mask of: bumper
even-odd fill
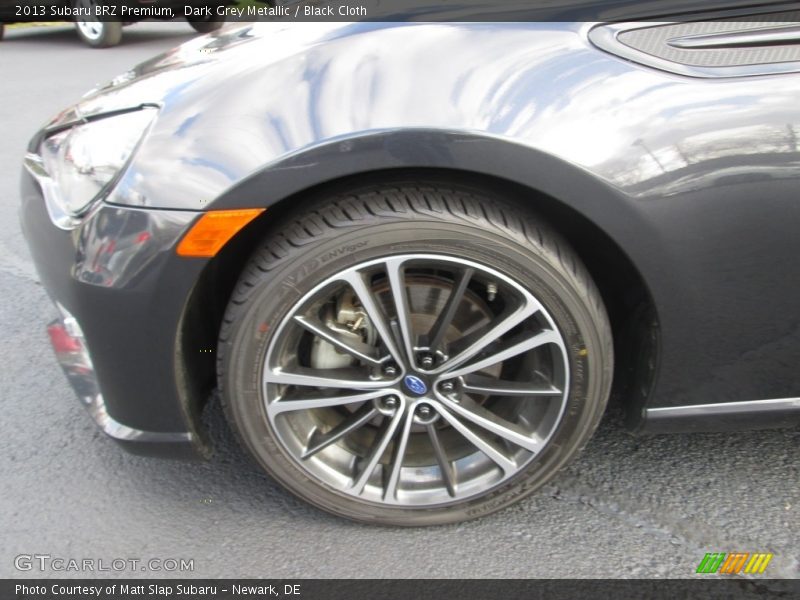
[[[206,261],[197,259],[181,259],[175,255],[174,246],[199,212],[146,210],[100,204],[71,232],[56,227],[48,214],[39,184],[26,170],[22,177],[21,225],[43,286],[61,311],[61,318],[50,325],[49,332],[57,357],[73,388],[101,430],[135,453],[185,458],[205,454],[205,445],[187,394],[176,374],[180,373],[180,327],[186,303]]]

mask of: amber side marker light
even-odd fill
[[[186,257],[202,257],[207,258],[215,256],[224,245],[239,231],[266,209],[256,209],[219,210],[206,212],[194,224],[178,245],[176,254]]]

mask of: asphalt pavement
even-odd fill
[[[0,44],[0,234],[0,429],[0,577],[41,576],[34,562],[32,571],[17,570],[14,557],[37,554],[80,559],[192,559],[193,572],[142,572],[128,570],[97,573],[102,576],[281,577],[429,577],[546,578],[691,577],[706,552],[773,552],[767,576],[800,578],[800,498],[798,470],[800,430],[634,437],[623,429],[619,409],[612,408],[583,454],[543,491],[501,513],[461,525],[422,529],[376,528],[349,523],[317,511],[283,491],[244,456],[231,437],[217,409],[206,415],[218,444],[216,455],[206,464],[133,457],[97,431],[73,395],[51,353],[43,326],[56,315],[36,276],[17,223],[18,174],[27,141],[40,125],[91,87],[164,50],[191,38],[194,32],[184,23],[142,23],[126,29],[121,46],[99,51],[82,46],[71,26],[10,29]],[[80,573],[50,571],[43,575],[74,577]]]

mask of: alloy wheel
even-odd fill
[[[315,480],[338,493],[370,503],[411,508],[447,505],[490,491],[521,473],[540,454],[559,424],[567,401],[570,373],[565,342],[553,319],[532,291],[488,265],[440,254],[406,254],[356,264],[329,277],[306,294],[285,314],[269,344],[262,370],[264,414],[283,451]]]

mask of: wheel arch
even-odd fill
[[[266,211],[234,237],[206,266],[188,302],[181,327],[183,342],[192,346],[215,347],[225,307],[246,261],[263,238],[290,214],[323,195],[334,194],[377,181],[432,181],[477,187],[499,195],[519,208],[543,219],[569,242],[581,258],[599,289],[609,314],[614,335],[616,361],[612,399],[618,399],[624,405],[630,429],[638,428],[657,374],[659,343],[657,308],[644,276],[620,241],[590,215],[596,212],[617,213],[611,221],[623,226],[640,220],[614,191],[580,169],[551,157],[537,162],[531,154],[517,155],[513,165],[494,153],[492,163],[479,170],[457,167],[407,166],[410,160],[369,160],[353,162],[350,157],[338,160],[339,176],[328,174],[332,166],[320,161],[337,150],[329,147],[290,157],[279,166],[263,170],[227,191],[210,208],[217,209],[252,207],[267,207]],[[215,354],[183,353],[183,364],[187,379],[194,382],[190,400],[199,410],[216,383]],[[527,157],[534,165],[525,179],[485,172],[492,166],[524,168]],[[441,137],[426,132],[427,144],[422,145],[422,154],[443,141]],[[459,136],[450,143],[460,146],[455,153],[461,155],[469,137]],[[299,170],[316,173],[318,167],[324,171],[311,180],[297,176]],[[542,190],[554,187],[567,190],[565,199]],[[548,173],[540,186],[532,182],[537,173]],[[360,140],[374,150],[379,138]],[[589,216],[580,208],[587,204],[594,206]],[[359,152],[352,143],[342,153]],[[387,144],[383,142],[380,154],[386,159]],[[402,148],[413,139],[419,139],[418,134],[403,141]],[[342,169],[342,161],[352,168]],[[271,190],[268,199],[263,190]],[[285,181],[287,172],[292,181]]]

